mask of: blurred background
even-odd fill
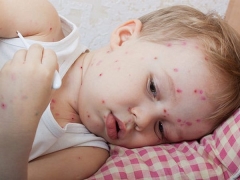
[[[57,9],[58,13],[64,16],[68,19],[76,24],[79,28],[83,44],[89,47],[89,49],[96,49],[102,46],[107,44],[109,41],[110,33],[119,25],[128,19],[137,18],[140,16],[157,9],[174,5],[180,4],[184,5],[188,5],[196,8],[205,13],[212,11],[217,12],[220,16],[224,17],[229,1],[230,0],[49,0],[55,7]]]

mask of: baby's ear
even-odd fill
[[[111,34],[110,44],[112,49],[116,48],[122,45],[124,42],[130,40],[128,39],[136,38],[138,37],[141,31],[142,25],[141,21],[137,19],[133,19],[126,22],[113,31],[112,36]]]

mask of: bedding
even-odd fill
[[[186,142],[173,144],[155,146],[133,149],[129,149],[113,145],[110,145],[110,156],[107,161],[95,175],[89,178],[90,180],[99,179],[113,180],[120,179],[159,179],[163,180],[176,179],[213,179],[211,180],[220,179],[218,180],[227,179],[240,179],[240,139],[239,141],[240,133],[240,109],[211,134],[204,137],[199,141]]]

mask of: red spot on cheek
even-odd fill
[[[202,95],[201,100],[205,101],[203,100],[206,100],[206,98],[207,97],[203,96]]]
[[[105,104],[105,100],[102,100],[102,104]]]
[[[8,106],[4,103],[1,103],[1,107],[4,111],[7,107]]]
[[[203,58],[207,61],[209,60],[208,57]]]
[[[55,113],[56,116],[60,116],[60,114],[59,113]]]
[[[162,111],[165,113],[167,113],[167,110],[165,109]]]
[[[90,118],[92,116],[88,115],[87,117]]]

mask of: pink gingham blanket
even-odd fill
[[[163,180],[182,179],[206,179],[211,180],[238,179],[240,176],[240,109],[235,114],[226,121],[211,134],[201,139],[201,142],[196,141],[179,143],[175,144],[154,146],[134,149],[127,149],[122,147],[111,145],[110,156],[105,164],[100,168],[96,174],[88,179],[92,180],[96,179],[99,180],[107,179],[105,180],[128,179],[132,180],[135,179],[159,179]]]

